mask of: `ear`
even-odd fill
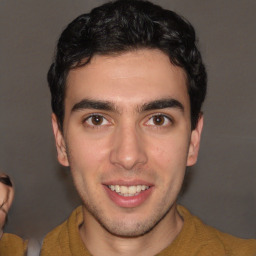
[[[63,136],[62,132],[59,128],[58,121],[57,123],[57,118],[55,114],[52,114],[52,123],[53,131],[55,138],[56,147],[57,151],[57,156],[59,163],[63,165],[64,166],[69,166],[69,163],[66,150],[66,144],[64,139]]]
[[[203,115],[201,115],[198,120],[196,128],[192,131],[191,135],[189,148],[187,162],[187,166],[191,166],[195,164],[197,161],[199,151],[201,135],[203,127]]]

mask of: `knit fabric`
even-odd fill
[[[174,241],[165,249],[157,254],[157,256],[256,256],[256,240],[254,239],[244,240],[246,239],[240,239],[225,233],[223,233],[211,227],[206,225],[196,217],[190,214],[190,212],[182,206],[178,206],[178,211],[184,221],[183,227],[181,231]],[[41,252],[41,256],[92,256],[86,248],[80,237],[79,228],[83,221],[82,210],[81,206],[74,210],[69,219],[49,233],[44,240]]]
[[[19,237],[15,235],[11,234],[4,233],[0,241],[0,256],[24,256],[26,255],[27,247],[27,241],[24,241]]]

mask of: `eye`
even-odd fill
[[[166,126],[171,125],[172,121],[173,120],[169,117],[165,115],[161,114],[159,114],[151,116],[147,122],[146,123],[147,126]]]
[[[85,123],[89,126],[100,126],[107,125],[109,124],[108,120],[101,115],[97,114],[92,114],[94,115],[91,115],[84,120],[84,124]]]

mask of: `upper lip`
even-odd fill
[[[102,183],[107,186],[114,185],[126,186],[130,186],[145,185],[150,187],[154,185],[150,182],[142,180],[137,179],[135,180],[123,180],[119,179],[121,180],[115,180],[104,182]]]

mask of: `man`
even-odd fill
[[[196,45],[194,29],[189,23],[175,13],[145,1],[122,0],[105,4],[75,19],[63,32],[58,43],[56,57],[48,73],[48,80],[52,96],[52,121],[59,163],[70,167],[76,188],[84,204],[74,211],[68,220],[47,235],[43,243],[41,255],[97,255],[177,255],[181,256],[232,255],[256,255],[256,241],[238,239],[207,226],[181,206],[177,206],[176,201],[182,185],[186,168],[196,163],[198,154],[203,123],[201,108],[206,92],[206,72]]]

